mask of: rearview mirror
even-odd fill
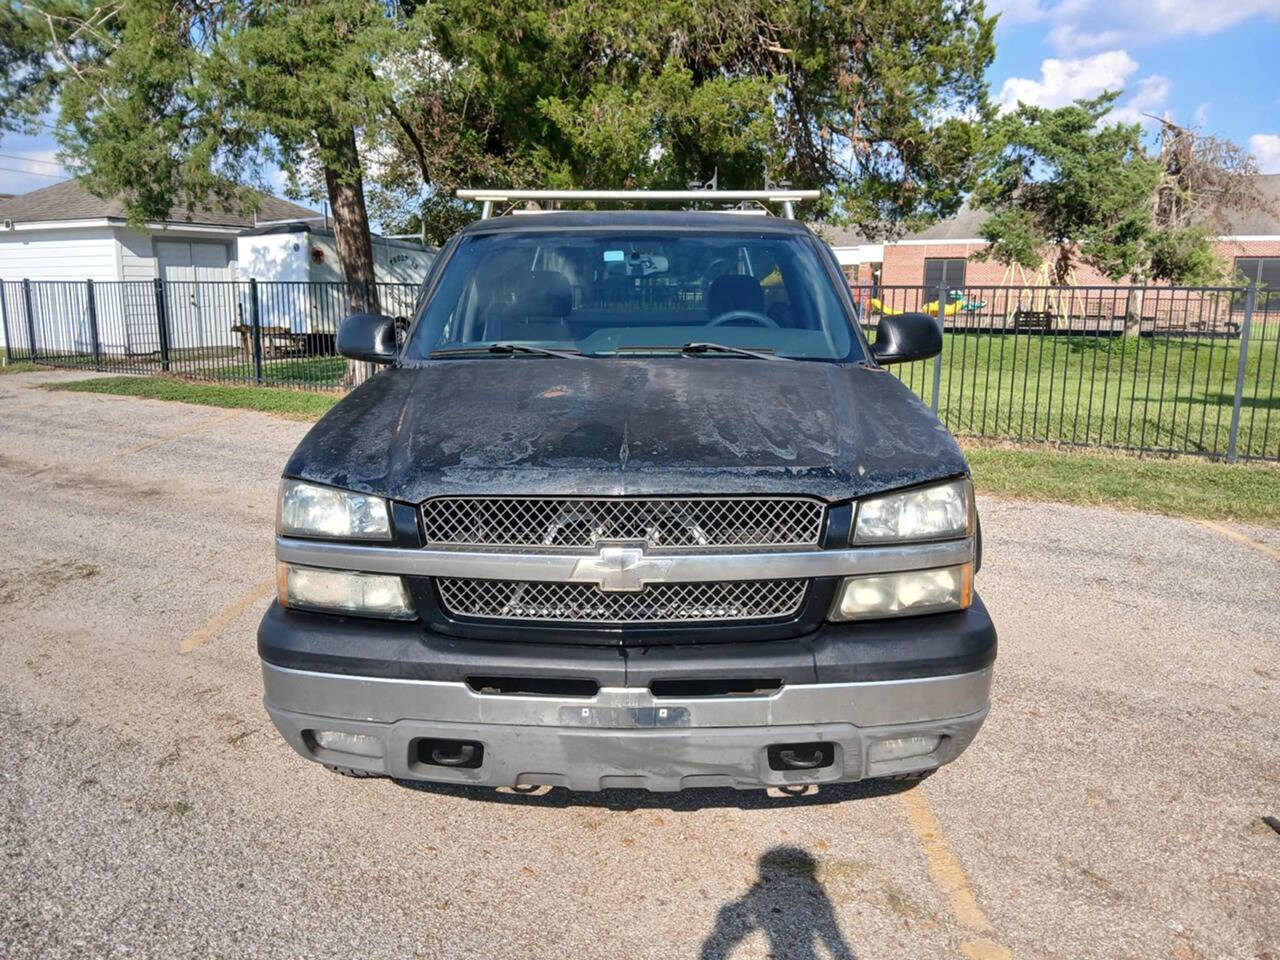
[[[378,314],[358,313],[349,316],[343,321],[338,331],[337,344],[338,353],[349,359],[380,364],[390,364],[396,357],[397,349],[394,319],[388,316]]]
[[[875,342],[871,346],[872,354],[879,364],[886,365],[927,359],[938,355],[942,348],[942,331],[939,319],[922,313],[904,313],[889,315],[882,315],[877,325]]]

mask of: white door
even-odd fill
[[[235,297],[229,269],[230,253],[228,244],[208,241],[157,240],[154,245],[160,276],[165,285],[171,350],[203,350],[234,345],[239,340],[230,328],[236,323],[234,308]]]

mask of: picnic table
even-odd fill
[[[301,355],[306,352],[307,334],[293,332],[288,326],[260,326],[260,330],[263,358],[272,358]],[[253,357],[253,325],[240,323],[231,327],[231,331],[240,335],[242,350],[247,357]]]

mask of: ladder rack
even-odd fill
[[[523,201],[551,202],[620,201],[658,203],[781,203],[783,218],[794,219],[794,205],[800,201],[817,199],[822,193],[818,190],[797,190],[777,188],[762,190],[727,190],[705,189],[667,190],[571,190],[478,188],[457,190],[456,194],[459,199],[482,202],[482,220],[494,216],[494,204],[509,205]]]

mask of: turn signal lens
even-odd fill
[[[972,564],[964,564],[950,567],[844,579],[828,619],[835,621],[897,617],[967,609],[972,601]]]
[[[288,607],[393,619],[412,619],[417,615],[400,576],[323,569],[280,563],[277,568],[278,597],[282,606]]]

